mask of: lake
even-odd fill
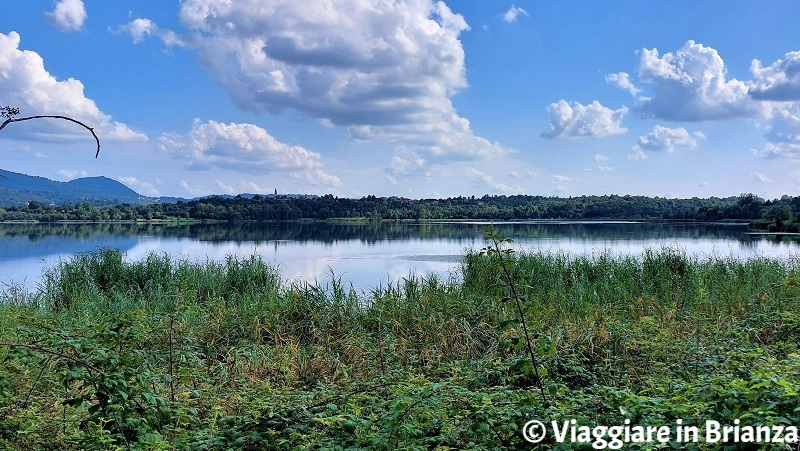
[[[434,272],[446,278],[458,272],[461,257],[466,250],[485,248],[484,229],[489,223],[479,222],[453,222],[419,223],[381,221],[360,223],[333,222],[206,224],[185,224],[181,225],[114,223],[92,224],[0,224],[0,292],[12,285],[34,291],[44,268],[77,253],[88,252],[103,247],[119,248],[130,260],[138,260],[150,252],[164,253],[193,261],[223,260],[230,255],[245,257],[255,254],[276,265],[286,280],[327,283],[333,274],[361,291],[414,274],[419,275]],[[800,243],[787,237],[750,235],[745,224],[697,224],[614,222],[494,222],[500,234],[512,238],[517,249],[590,254],[609,252],[616,255],[641,253],[644,249],[675,246],[700,257],[713,254],[744,259],[760,256],[782,258],[800,252]]]

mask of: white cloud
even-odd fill
[[[264,188],[253,182],[245,182],[243,181],[239,183],[239,186],[249,193],[260,194],[269,193],[273,191],[272,189]]]
[[[194,188],[189,185],[187,181],[183,180],[182,179],[179,183],[179,187],[183,189],[183,190],[191,195],[196,196],[202,195],[203,191],[199,189]]]
[[[768,141],[764,148],[759,151],[753,151],[758,155],[764,157],[782,157],[797,158],[800,154],[800,104],[795,102],[785,107],[773,109],[773,115],[765,130],[764,136]]]
[[[653,96],[644,100],[638,110],[643,116],[674,121],[696,121],[730,119],[740,117],[755,117],[763,114],[768,107],[762,103],[754,100],[748,93],[748,87],[744,82],[734,79],[727,80],[727,71],[723,61],[715,49],[698,44],[691,40],[675,53],[667,53],[660,57],[657,49],[643,49],[640,55],[639,80],[653,86]]]
[[[464,56],[459,34],[469,28],[463,17],[452,12],[442,1],[420,0],[397,2],[376,2],[372,0],[331,0],[323,2],[299,2],[294,0],[256,1],[186,0],[180,3],[179,18],[187,32],[180,35],[159,27],[149,19],[137,19],[117,30],[131,35],[135,43],[153,35],[169,46],[178,45],[194,50],[202,63],[240,108],[256,113],[295,110],[326,125],[346,127],[352,138],[387,141],[419,151],[457,158],[482,158],[500,155],[506,152],[500,145],[474,135],[467,120],[457,115],[450,99],[458,90],[466,87]]]
[[[604,77],[606,82],[621,89],[627,90],[631,95],[636,96],[641,90],[634,85],[631,81],[628,73],[624,72],[620,72],[618,73],[608,74]]]
[[[84,4],[82,0],[59,0],[54,3],[54,10],[45,13],[46,18],[61,31],[77,31],[82,27],[87,17],[87,15]]]
[[[396,176],[419,175],[425,172],[427,165],[427,161],[415,153],[411,152],[399,152],[393,156],[388,172],[392,177]]]
[[[784,60],[780,59],[768,67],[762,67],[760,60],[752,60],[751,71],[756,79],[749,86],[749,93],[754,99],[782,101],[800,100],[800,51],[787,52]]]
[[[753,150],[753,153],[760,157],[769,158],[781,157],[790,158],[800,158],[800,144],[782,143],[775,143],[769,142],[760,150]]]
[[[709,184],[705,181],[701,181],[698,183],[698,187],[702,188],[707,187],[708,187]]]
[[[473,168],[466,168],[465,174],[477,181],[476,185],[491,189],[492,190],[498,192],[507,193],[524,192],[523,188],[517,185],[516,187],[512,187],[503,183],[495,181],[492,176],[484,173]]]
[[[119,27],[115,29],[109,28],[109,31],[116,34],[126,34],[130,35],[134,43],[138,43],[153,36],[157,37],[166,45],[170,47],[174,46],[183,47],[188,45],[184,38],[173,31],[167,29],[163,29],[149,19],[143,18],[138,18],[125,25]]]
[[[101,141],[110,140],[126,141],[131,140],[148,140],[145,135],[135,132],[126,125],[112,120],[110,116],[99,110],[94,101],[85,97],[83,84],[78,80],[71,78],[59,81],[45,69],[42,57],[34,51],[19,50],[20,38],[18,33],[12,31],[7,35],[0,33],[0,92],[3,96],[3,103],[21,108],[21,116],[44,115],[60,115],[69,116],[94,128]],[[60,120],[38,120],[17,124],[13,127],[8,127],[8,133],[21,138],[48,141],[69,139],[92,140],[89,132],[75,124]]]
[[[520,14],[527,16],[530,14],[524,9],[517,7],[513,4],[503,15],[503,20],[510,23],[516,21]]]
[[[684,128],[669,128],[656,125],[651,133],[640,137],[637,145],[644,150],[664,150],[672,153],[676,147],[688,147],[693,148],[697,146],[697,139],[703,135],[701,134],[693,136]]]
[[[519,173],[517,171],[513,171],[509,173],[509,175],[511,178],[515,178],[519,176]]]
[[[404,150],[412,149],[416,152],[424,152],[440,159],[447,159],[464,160],[502,156],[509,152],[499,144],[475,135],[471,132],[468,119],[457,116],[454,112],[444,120],[433,119],[429,122],[420,124],[385,126],[375,126],[369,125],[349,127],[349,134],[352,139],[361,140],[367,140],[380,139],[398,144]]]
[[[159,140],[160,150],[172,153],[178,158],[184,160],[186,169],[204,170],[217,167],[255,174],[275,172],[286,172],[298,179],[317,185],[339,186],[339,178],[323,172],[320,154],[306,149],[300,146],[292,146],[280,142],[262,128],[252,124],[242,123],[233,123],[227,124],[214,121],[203,122],[196,118],[188,135],[170,134],[163,134]]]
[[[138,179],[134,177],[122,176],[117,178],[118,181],[126,185],[135,191],[139,194],[147,196],[156,197],[160,196],[160,193],[152,183],[146,182]]]
[[[800,104],[794,104],[787,108],[775,110],[769,125],[766,128],[765,138],[774,143],[781,143],[800,144]]]
[[[87,171],[83,170],[61,170],[57,172],[57,175],[65,179],[70,180],[78,178],[87,177]]]
[[[596,168],[600,171],[612,171],[616,169],[612,167],[604,164],[604,162],[608,161],[607,157],[603,155],[598,153],[593,158],[596,164]]]
[[[309,171],[294,171],[289,175],[296,180],[297,180],[313,186],[336,187],[342,186],[339,178],[333,175],[328,174],[321,169],[317,168]]]
[[[651,133],[639,137],[637,145],[633,148],[634,152],[629,158],[638,160],[647,159],[647,155],[644,151],[659,151],[674,152],[676,147],[684,147],[693,148],[697,147],[698,139],[704,139],[705,137],[702,133],[698,132],[691,134],[684,128],[669,128],[658,125],[656,125]]]
[[[215,180],[215,183],[218,188],[224,193],[232,195],[236,193],[236,190],[231,186],[227,185],[222,182],[218,180]]]
[[[627,129],[623,127],[621,122],[628,110],[625,106],[615,111],[603,106],[597,100],[586,106],[574,101],[571,106],[565,100],[561,100],[557,103],[553,103],[547,107],[550,114],[550,130],[540,134],[544,137],[553,138],[564,136],[605,136],[625,133]]]
[[[644,160],[648,159],[648,157],[642,149],[637,146],[638,147],[634,147],[634,152],[628,156],[628,159],[633,160]]]
[[[567,182],[571,182],[572,180],[571,178],[567,176],[554,174],[546,181],[549,183],[554,184],[558,184]]]
[[[766,175],[755,171],[750,173],[753,181],[755,182],[762,183],[770,183],[773,181]]]

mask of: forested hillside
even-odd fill
[[[49,206],[33,201],[23,207],[0,208],[0,220],[29,220],[48,221],[71,220],[142,220],[165,219],[244,221],[316,219],[349,218],[428,220],[456,219],[522,220],[539,219],[568,220],[676,220],[709,221],[732,220],[754,222],[760,227],[777,231],[794,230],[800,210],[800,197],[784,196],[780,199],[764,200],[753,194],[743,194],[737,197],[676,199],[656,197],[610,195],[606,196],[552,197],[520,195],[508,196],[458,197],[442,199],[415,199],[367,196],[360,199],[339,198],[332,196],[267,197],[255,195],[251,198],[214,196],[190,201],[144,205],[123,204],[109,207],[97,207],[84,203],[68,206]]]

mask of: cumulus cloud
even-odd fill
[[[174,134],[164,134],[158,139],[161,150],[172,153],[178,158],[184,160],[186,169],[206,170],[217,167],[255,174],[275,172],[287,172],[291,176],[316,185],[337,186],[341,183],[337,177],[323,172],[320,154],[298,146],[287,145],[277,140],[262,128],[252,124],[242,123],[233,123],[227,124],[214,121],[203,122],[196,118],[190,131],[187,135]]]
[[[118,181],[126,185],[138,193],[146,196],[157,197],[161,195],[160,193],[152,183],[143,181],[131,176],[123,176],[117,178]]]
[[[645,150],[651,150],[673,152],[676,146],[693,148],[697,146],[697,139],[705,137],[700,132],[696,132],[693,137],[685,128],[669,128],[656,125],[651,133],[640,137],[638,143],[638,147]]]
[[[215,180],[215,183],[218,188],[224,193],[233,195],[236,191],[232,186],[227,185],[222,182],[218,180]]]
[[[519,15],[529,16],[529,13],[524,9],[517,7],[513,4],[503,15],[503,20],[510,23],[516,21]]]
[[[493,191],[506,193],[523,192],[523,188],[519,186],[513,187],[500,182],[495,181],[492,176],[484,173],[473,168],[468,168],[465,172],[466,175],[473,178],[477,182],[476,185],[491,189]]]
[[[767,106],[755,100],[749,95],[746,83],[736,79],[728,79],[724,62],[715,49],[698,44],[691,40],[675,53],[666,53],[660,57],[657,49],[643,49],[640,54],[639,80],[652,85],[653,97],[644,99],[638,110],[643,116],[673,121],[696,121],[729,119],[741,117],[755,117],[763,114]]]
[[[393,177],[397,176],[418,175],[424,172],[427,167],[427,161],[416,153],[410,152],[400,152],[393,155],[388,173]]]
[[[18,33],[12,31],[8,35],[0,33],[0,91],[3,95],[3,104],[19,107],[23,116],[36,115],[66,115],[81,121],[94,128],[102,140],[147,140],[146,136],[130,129],[127,125],[112,120],[110,116],[102,112],[91,99],[85,97],[83,84],[78,80],[71,78],[59,81],[46,70],[41,56],[35,52],[19,49],[20,37]],[[80,127],[65,121],[52,120],[48,121],[30,121],[13,128],[9,127],[9,135],[27,139],[35,139],[47,141],[69,139],[87,139],[88,132]]]
[[[290,173],[290,177],[301,182],[315,186],[334,187],[342,186],[339,178],[333,175],[326,173],[321,169],[317,168],[309,171],[295,171]]]
[[[87,177],[88,173],[84,170],[61,170],[57,172],[57,175],[65,179],[70,180],[78,178]]]
[[[46,18],[55,26],[62,31],[77,31],[82,27],[87,17],[87,15],[84,4],[82,0],[59,0],[54,3],[54,10],[45,13]]]
[[[773,181],[766,175],[755,171],[750,173],[753,181],[755,182],[762,183],[770,183]]]
[[[188,46],[183,37],[171,30],[161,28],[150,19],[142,18],[138,18],[128,23],[115,29],[109,29],[109,31],[115,34],[126,34],[130,35],[134,43],[139,43],[151,37],[156,37],[161,40],[164,44],[170,47],[174,46],[183,47]]]
[[[800,157],[800,144],[782,143],[773,143],[769,142],[760,150],[754,150],[753,152],[760,157],[769,158],[783,157],[788,158],[796,158]]]
[[[800,105],[794,104],[787,108],[776,110],[769,124],[766,128],[765,138],[772,143],[789,144],[800,144]]]
[[[764,68],[759,60],[752,60],[751,71],[755,79],[749,86],[749,93],[753,98],[762,100],[785,101],[800,100],[800,51],[787,52],[784,60],[779,60]]]
[[[183,180],[182,179],[179,183],[179,187],[181,188],[188,193],[195,196],[199,196],[199,195],[203,194],[203,191],[199,189],[193,187],[189,185],[187,181]]]
[[[665,151],[671,153],[675,151],[676,147],[684,147],[693,148],[697,147],[698,140],[706,138],[701,132],[695,132],[691,135],[685,128],[669,128],[658,125],[656,125],[651,133],[639,137],[637,145],[634,148],[634,154],[630,157],[633,159],[647,159],[647,155],[644,151]]]
[[[610,84],[621,89],[623,89],[631,93],[631,95],[636,96],[641,90],[634,85],[631,81],[628,73],[624,72],[618,72],[620,73],[607,74],[605,77],[605,81]]]
[[[553,184],[558,184],[567,182],[571,182],[572,180],[571,178],[567,176],[554,174],[549,178],[548,178],[547,182]]]
[[[159,38],[168,46],[179,45],[196,52],[201,62],[240,108],[256,113],[295,110],[326,125],[346,127],[354,139],[383,140],[437,154],[477,158],[495,156],[506,152],[501,146],[474,135],[467,120],[458,116],[449,98],[466,86],[464,54],[458,35],[469,28],[463,17],[453,13],[442,1],[375,2],[371,0],[334,0],[308,3],[292,0],[260,1],[186,0],[180,3],[179,19],[186,32],[181,34],[161,28],[148,19],[137,19],[118,29],[139,41],[151,36]]]
[[[548,110],[550,114],[550,130],[540,135],[548,138],[555,138],[563,136],[605,136],[625,133],[627,129],[623,127],[621,123],[623,118],[628,111],[626,107],[615,110],[602,106],[599,102],[595,101],[585,106],[575,101],[571,105],[564,100],[548,105]]]
[[[608,159],[607,157],[603,155],[598,153],[593,158],[596,164],[597,169],[600,171],[612,171],[615,169],[614,168],[605,164],[605,162],[609,160]]]
[[[800,154],[800,104],[793,103],[784,108],[774,110],[773,115],[765,130],[764,136],[768,141],[762,150],[754,151],[757,155],[764,157],[782,157],[797,158]]]
[[[368,140],[379,139],[395,143],[407,150],[412,149],[418,152],[424,152],[440,159],[465,160],[500,156],[509,152],[500,144],[475,135],[471,132],[468,120],[452,112],[445,120],[434,119],[430,122],[417,124],[386,126],[373,126],[369,125],[349,127],[349,136],[356,140]]]

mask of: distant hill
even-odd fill
[[[111,195],[125,197],[143,197],[122,183],[106,177],[100,176],[98,177],[87,177],[77,179],[67,182],[67,185],[75,186],[86,189],[98,191]]]
[[[93,177],[81,178],[66,182],[60,182],[41,177],[22,174],[0,169],[0,206],[15,206],[24,205],[31,201],[37,201],[48,204],[53,203],[58,205],[86,202],[96,205],[109,205],[123,203],[148,204],[162,201],[161,199],[143,196],[121,183],[106,177]]]
[[[169,203],[190,200],[176,197],[150,197],[141,195],[122,183],[104,176],[79,178],[68,182],[60,182],[37,176],[32,176],[0,169],[0,207],[9,206],[23,206],[32,201],[60,205],[86,202],[98,206],[114,205],[126,203],[135,204]],[[314,199],[317,195],[299,194],[280,194],[281,197],[294,199],[301,198]],[[237,197],[232,195],[211,195],[190,199],[194,200],[217,196],[231,199]],[[242,193],[241,197],[251,199],[258,194]],[[272,198],[275,194],[261,194],[262,197]]]

